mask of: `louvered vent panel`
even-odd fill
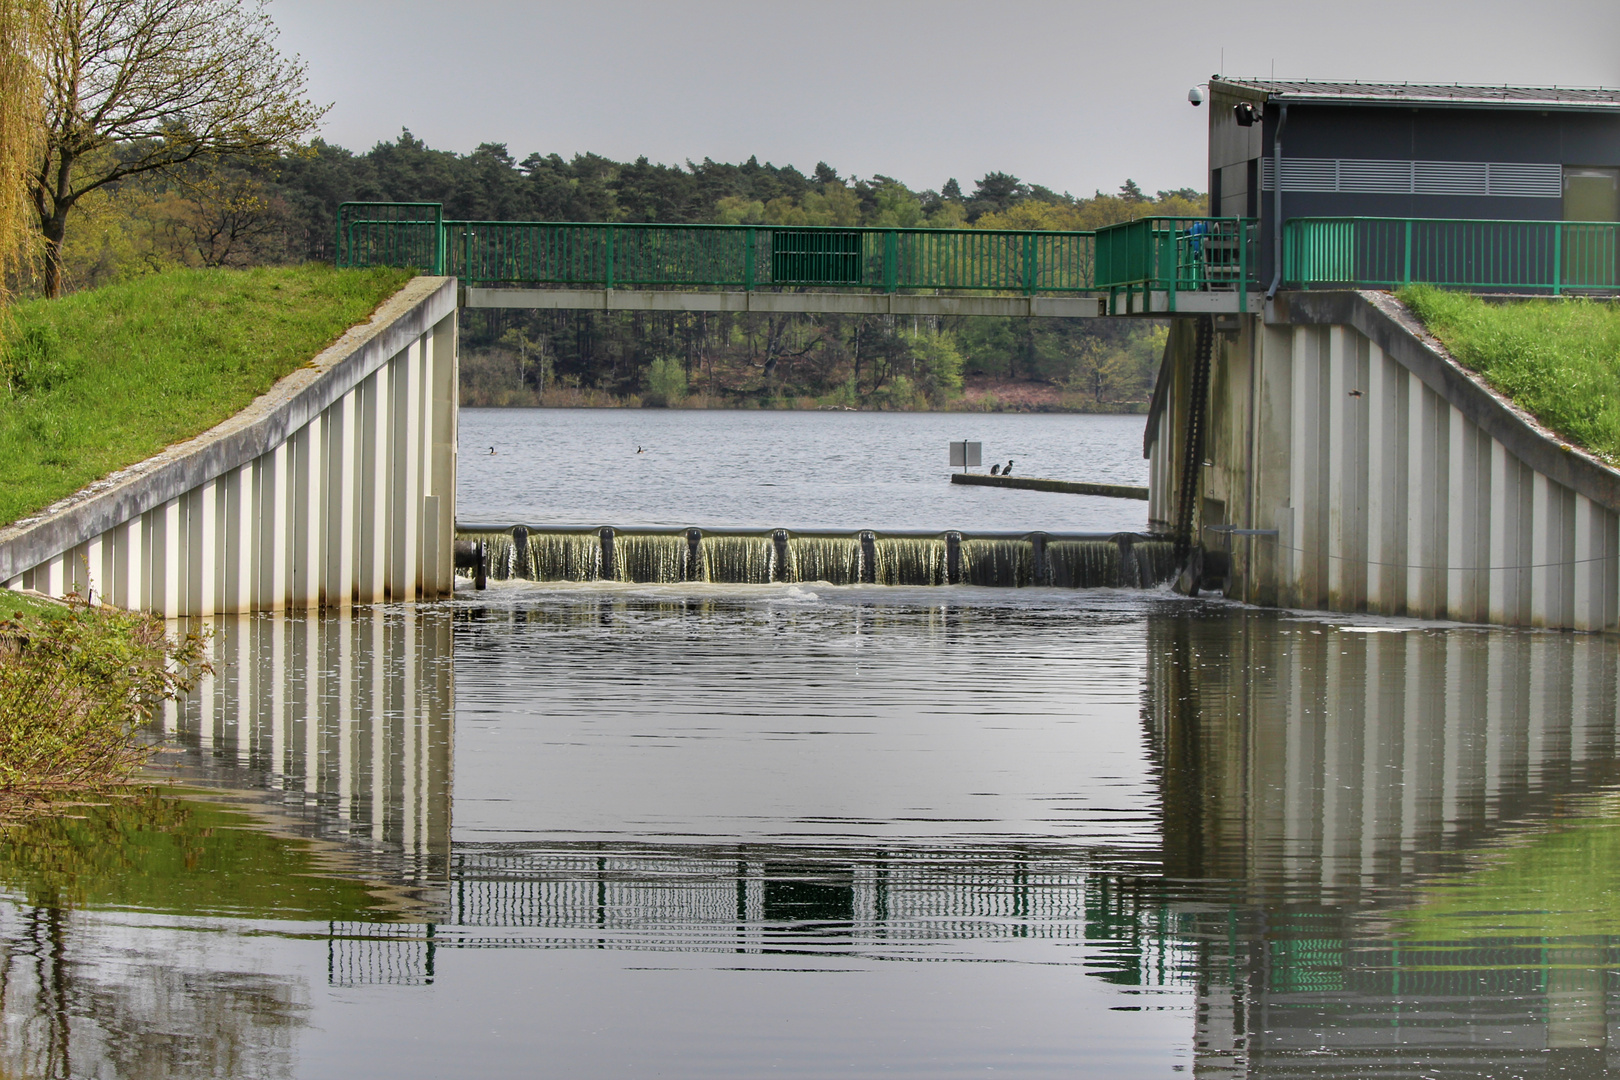
[[[1366,194],[1421,194],[1459,196],[1496,196],[1560,198],[1562,167],[1557,164],[1540,164],[1342,159],[1284,158],[1284,192],[1332,192]],[[1275,190],[1273,160],[1263,158],[1262,173],[1264,190]]]
[[[1508,196],[1557,198],[1562,196],[1562,167],[1556,164],[1515,164],[1493,163],[1488,166],[1489,174],[1489,194]]]
[[[1414,189],[1416,193],[1423,194],[1461,196],[1483,196],[1489,194],[1489,165],[1485,163],[1465,162],[1415,162]]]
[[[1346,193],[1410,193],[1413,189],[1413,162],[1352,159],[1340,159],[1339,164],[1339,191]]]

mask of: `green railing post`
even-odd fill
[[[1413,220],[1408,218],[1405,222],[1404,237],[1403,270],[1403,284],[1410,285],[1412,278],[1412,253],[1413,231]]]
[[[1554,222],[1553,262],[1552,273],[1552,291],[1554,295],[1561,295],[1562,277],[1562,254],[1563,222]]]
[[[1036,291],[1036,236],[1032,233],[1027,233],[1024,237],[1024,266],[1023,270],[1024,290],[1026,296],[1034,296]]]
[[[884,235],[885,241],[884,264],[884,292],[893,293],[897,291],[898,268],[897,263],[897,248],[898,234],[893,230],[887,230]]]
[[[1248,233],[1247,220],[1241,217],[1236,219],[1239,245],[1239,273],[1238,278],[1239,300],[1239,312],[1246,315],[1248,311],[1247,302],[1248,283],[1247,270],[1247,255]]]
[[[463,280],[470,284],[474,281],[473,270],[473,227],[469,224],[463,226],[464,235],[463,244],[464,251]]]
[[[1180,234],[1179,222],[1172,221],[1167,233],[1167,244],[1154,243],[1155,254],[1161,259],[1161,265],[1155,268],[1155,273],[1163,271],[1162,261],[1165,253],[1162,249],[1167,247],[1169,268],[1165,280],[1167,296],[1167,311],[1174,313],[1177,309],[1177,293],[1180,275]],[[1146,289],[1146,310],[1151,311],[1151,282]]]
[[[616,231],[614,227],[610,225],[606,227],[605,272],[605,288],[610,291],[615,288],[615,241]]]
[[[757,231],[754,227],[749,227],[745,234],[744,263],[744,286],[746,292],[754,291],[756,275]]]
[[[434,276],[444,276],[446,269],[446,248],[447,240],[444,226],[442,205],[435,210],[435,238],[434,257],[435,263]]]

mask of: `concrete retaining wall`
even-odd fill
[[[457,354],[455,281],[447,278],[417,278],[305,367],[283,379],[246,409],[208,432],[92,485],[35,516],[0,530],[0,583],[60,596],[72,591],[121,606],[174,616],[293,609],[439,597],[453,589],[453,533],[456,463]]]
[[[1219,338],[1206,409],[1208,427],[1194,526],[1205,547],[1233,551],[1227,594],[1261,604],[1571,629],[1616,629],[1620,619],[1620,472],[1564,443],[1453,360],[1398,301],[1387,294],[1340,292],[1280,295],[1270,320],[1230,317]],[[1178,324],[1165,373],[1168,400],[1151,429],[1152,520],[1168,527],[1181,476],[1193,334]],[[1234,535],[1222,529],[1272,530],[1275,535]]]

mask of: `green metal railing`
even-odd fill
[[[339,210],[337,261],[339,266],[408,265],[457,277],[469,285],[538,285],[619,288],[714,288],[747,290],[782,287],[860,288],[886,292],[913,289],[1039,294],[1085,292],[1093,287],[1093,234],[1084,232],[697,225],[612,224],[443,220],[437,204],[344,203]]]
[[[1242,218],[1200,218],[1148,217],[1099,229],[1096,233],[1096,288],[1109,290],[1110,311],[1118,311],[1121,294],[1129,311],[1136,293],[1166,292],[1169,311],[1176,311],[1177,294],[1189,292],[1231,291],[1243,297],[1254,284],[1249,278],[1255,266],[1254,248],[1257,232],[1254,221]]]
[[[412,266],[436,275],[445,274],[445,226],[441,203],[400,203],[346,202],[340,204],[337,217],[336,264],[340,267],[359,267],[383,265]]]
[[[1284,281],[1292,287],[1352,287],[1391,288],[1418,282],[1456,288],[1561,293],[1568,291],[1620,291],[1620,223],[1504,220],[1353,218],[1290,218],[1284,229]]]

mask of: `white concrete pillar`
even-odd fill
[[[1317,421],[1320,414],[1315,351],[1312,347],[1310,327],[1296,326],[1293,330],[1289,360],[1291,371],[1291,391],[1289,463],[1290,505],[1293,511],[1292,520],[1293,573],[1286,584],[1293,604],[1310,607],[1319,603],[1320,584],[1316,579],[1315,569],[1319,563],[1321,537],[1315,526],[1316,510],[1321,494],[1315,468],[1318,460],[1315,443],[1320,436]]]
[[[1406,374],[1406,500],[1406,615],[1422,615],[1427,609],[1427,594],[1424,588],[1424,568],[1429,558],[1429,546],[1426,542],[1432,509],[1427,498],[1427,454],[1429,450],[1424,395],[1427,391],[1418,376],[1409,370]]]
[[[436,570],[436,590],[439,595],[451,595],[454,585],[453,550],[456,497],[458,401],[457,313],[453,311],[434,327],[430,344],[434,371],[434,423],[430,440],[434,453],[431,493],[439,497],[438,563]]]
[[[1350,532],[1354,520],[1350,505],[1352,497],[1350,479],[1353,463],[1348,459],[1354,445],[1349,433],[1350,409],[1350,375],[1353,367],[1350,355],[1355,346],[1352,328],[1334,324],[1328,330],[1328,346],[1324,378],[1327,388],[1325,445],[1328,489],[1326,493],[1327,607],[1333,610],[1353,610],[1355,606],[1352,586],[1354,545]]]
[[[228,508],[232,511],[228,526],[228,581],[226,591],[228,610],[240,614],[252,611],[256,589],[254,584],[258,513],[260,501],[255,482],[257,474],[253,462],[247,462],[235,471],[230,487]]]
[[[181,498],[166,501],[159,510],[154,512],[155,519],[153,564],[155,569],[161,566],[161,594],[153,599],[153,606],[166,618],[174,618],[184,613],[182,607],[182,573],[183,527]]]
[[[1493,623],[1508,624],[1514,612],[1515,605],[1511,601],[1509,564],[1511,559],[1509,537],[1516,522],[1509,501],[1511,461],[1504,445],[1492,438],[1489,447],[1489,522],[1486,618]]]
[[[1574,493],[1573,598],[1572,626],[1578,630],[1602,629],[1602,599],[1597,586],[1599,576],[1594,574],[1595,564],[1597,546],[1593,542],[1595,530],[1595,507],[1585,495]]]
[[[390,486],[390,535],[388,593],[390,600],[397,602],[415,600],[418,575],[417,543],[420,527],[419,504],[419,437],[418,415],[420,390],[419,355],[423,343],[419,339],[390,363],[395,381],[390,419],[393,438]]]
[[[1552,598],[1551,581],[1551,564],[1556,556],[1553,544],[1553,523],[1551,483],[1546,476],[1538,472],[1531,472],[1532,491],[1530,573],[1530,601],[1529,624],[1538,627],[1547,627]]]
[[[297,445],[299,462],[298,474],[297,541],[295,605],[301,610],[312,611],[320,607],[320,585],[323,549],[323,519],[325,464],[324,459],[324,416],[318,415],[300,432]]]
[[[212,616],[217,612],[219,606],[217,597],[220,547],[218,525],[219,511],[218,498],[219,480],[205,481],[199,490],[197,502],[197,546],[192,553],[192,562],[195,567],[195,591],[191,608],[194,614]]]
[[[1367,609],[1372,612],[1393,613],[1397,610],[1393,543],[1390,542],[1399,508],[1396,504],[1398,485],[1391,463],[1399,456],[1398,440],[1389,445],[1395,429],[1386,426],[1386,417],[1394,411],[1396,391],[1384,352],[1375,344],[1369,344],[1365,394],[1367,466],[1366,509]]]
[[[289,577],[288,573],[290,520],[290,456],[288,444],[282,441],[267,455],[269,474],[266,481],[268,514],[261,516],[260,526],[266,535],[269,562],[268,595],[261,608],[278,612],[286,610],[288,601]]]
[[[1451,619],[1468,620],[1476,617],[1470,604],[1471,568],[1473,564],[1470,548],[1474,515],[1473,496],[1470,483],[1469,457],[1470,425],[1456,407],[1448,404],[1449,421],[1447,534],[1446,555],[1446,612]]]
[[[389,440],[387,405],[390,395],[390,365],[384,364],[366,380],[362,401],[363,457],[359,471],[359,555],[357,562],[360,603],[375,603],[385,600],[388,550],[389,480]]]
[[[352,604],[354,584],[355,504],[355,471],[358,466],[356,451],[356,391],[352,389],[328,411],[329,480],[327,537],[329,573],[324,603],[342,607]]]
[[[62,597],[67,593],[68,571],[68,556],[64,553],[52,557],[44,563],[40,569],[36,569],[36,580],[34,588],[38,591],[54,597]]]
[[[107,555],[106,535],[102,534],[91,538],[86,544],[87,589],[85,593],[86,600],[92,604],[103,602],[103,594],[107,577],[105,570],[105,562]]]
[[[437,599],[439,595],[437,569],[439,564],[440,524],[440,498],[434,494],[423,498],[421,563],[424,568],[421,589],[421,598],[425,600]]]

